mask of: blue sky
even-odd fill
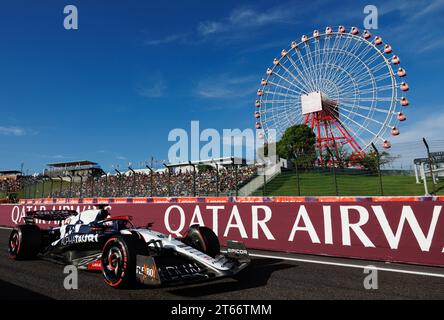
[[[293,40],[313,30],[341,24],[363,28],[365,1],[226,1],[114,1],[46,1],[0,0],[0,169],[19,169],[21,162],[30,173],[42,170],[47,163],[83,159],[98,161],[107,172],[115,166],[125,167],[130,161],[135,165],[153,156],[157,159],[166,159],[171,142],[166,138],[173,127],[189,130],[191,120],[199,120],[201,128],[252,128],[255,93],[264,72],[275,56]],[[389,41],[407,69],[410,86],[408,120],[402,127],[398,142],[403,143],[425,136],[431,139],[440,139],[444,121],[444,112],[442,100],[444,65],[442,54],[444,47],[444,0],[372,1],[379,9],[379,30],[373,31]],[[63,29],[63,7],[68,4],[76,5],[79,12],[79,30]]]

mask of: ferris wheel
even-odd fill
[[[392,47],[379,36],[373,37],[367,29],[361,33],[356,26],[348,29],[342,25],[336,28],[327,27],[324,32],[315,30],[311,36],[303,35],[299,42],[293,41],[288,49],[283,49],[266,73],[257,92],[255,107],[256,128],[264,130],[264,139],[268,138],[270,129],[276,130],[277,138],[281,137],[288,127],[297,124],[306,124],[312,128],[316,136],[316,144],[321,160],[327,148],[335,152],[337,156],[344,151],[362,155],[373,143],[387,149],[391,147],[390,136],[396,136],[400,134],[398,123],[407,120],[403,109],[410,104],[406,94],[409,89],[408,83],[404,81],[406,70],[400,66],[400,58],[394,54]]]

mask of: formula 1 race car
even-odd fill
[[[157,285],[181,282],[204,280],[233,276],[246,267],[250,261],[247,250],[241,242],[227,241],[227,254],[221,254],[219,241],[212,229],[193,224],[183,238],[175,238],[152,230],[151,225],[137,228],[132,224],[130,216],[110,216],[106,205],[99,205],[97,209],[80,212],[66,210],[28,212],[24,224],[13,229],[9,239],[9,255],[16,260],[32,259],[38,257],[65,264],[75,265],[80,269],[101,270],[106,283],[113,287],[127,287],[137,283],[149,285]],[[59,222],[59,226],[43,229],[36,225],[36,220]]]

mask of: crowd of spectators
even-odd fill
[[[38,178],[33,176],[17,176],[17,178],[15,179],[8,179],[0,180],[0,193],[4,195],[7,195],[13,193],[19,193],[23,188],[26,185],[32,184],[38,181]]]
[[[174,172],[165,171],[152,173],[147,172],[139,173],[141,172],[117,175],[104,175],[100,177],[90,177],[81,183],[79,182],[73,183],[69,188],[66,184],[62,190],[53,190],[52,197],[123,197],[168,196],[193,196],[194,194],[202,196],[211,195],[228,195],[233,194],[257,174],[257,168],[254,166],[241,166],[236,168],[230,167],[220,167],[219,172],[214,168],[200,172],[186,171],[178,170]]]

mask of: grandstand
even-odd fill
[[[17,180],[19,176],[23,175],[21,171],[13,170],[1,170],[0,173],[0,181],[7,180]]]
[[[85,177],[94,176],[99,176],[105,173],[98,164],[94,162],[86,160],[82,160],[80,161],[76,161],[55,163],[47,164],[48,168],[44,170],[44,175],[51,177],[56,177],[60,176],[64,177],[73,176],[81,176]]]

